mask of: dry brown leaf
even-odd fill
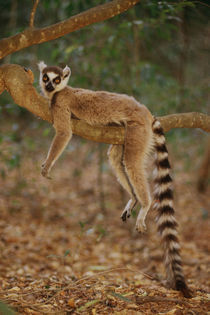
[[[76,307],[75,300],[72,298],[71,297],[68,301],[68,305],[73,308],[75,308]]]

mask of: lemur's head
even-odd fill
[[[67,66],[63,69],[59,67],[55,66],[47,66],[42,60],[38,65],[40,72],[40,81],[39,81],[41,89],[45,96],[49,98],[51,98],[56,92],[60,91],[65,88],[68,82],[71,72],[70,68]]]

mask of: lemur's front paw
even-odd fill
[[[147,229],[144,219],[140,218],[138,219],[137,217],[136,226],[136,230],[140,233],[144,233],[146,230]]]
[[[41,175],[46,178],[48,179],[52,179],[49,175],[50,170],[45,166],[45,162],[43,165],[42,163]]]

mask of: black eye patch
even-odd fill
[[[57,76],[57,77],[53,79],[53,83],[58,84],[62,81],[61,80],[60,76]]]
[[[43,79],[42,77],[43,82],[48,82],[49,81],[49,77],[46,75],[48,74],[44,74]]]

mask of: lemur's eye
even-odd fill
[[[61,78],[59,76],[57,77],[52,81],[56,84],[59,84],[61,82]]]
[[[47,75],[45,73],[43,77],[43,82],[47,82],[49,79]]]

